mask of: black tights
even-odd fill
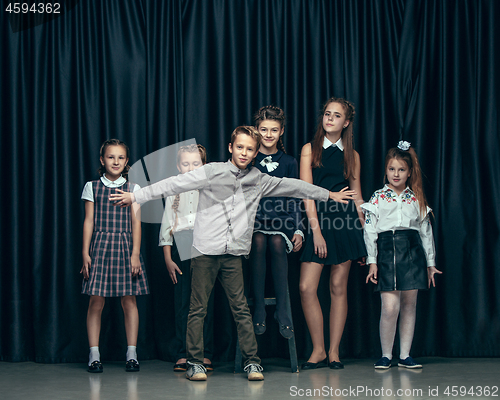
[[[285,239],[280,234],[268,235],[258,232],[253,235],[250,257],[250,266],[252,271],[253,293],[255,310],[253,319],[254,323],[260,323],[265,321],[266,316],[264,300],[265,294],[266,262],[266,251],[268,246],[271,254],[271,264],[276,300],[276,314],[280,323],[291,327],[291,322],[286,309],[286,301],[288,278],[288,264]]]

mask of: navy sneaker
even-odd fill
[[[412,369],[422,368],[422,365],[415,362],[411,356],[408,356],[407,358],[403,360],[401,358],[399,361],[398,366],[407,368]]]
[[[391,360],[390,360],[386,357],[381,357],[374,365],[375,369],[389,369],[391,366]]]

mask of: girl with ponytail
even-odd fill
[[[431,210],[428,205],[423,190],[421,171],[416,153],[407,141],[400,141],[398,146],[389,150],[385,160],[384,188],[376,191],[368,203],[362,205],[365,215],[364,238],[368,253],[367,262],[370,267],[366,281],[376,284],[376,290],[380,291],[382,308],[379,328],[382,351],[382,356],[375,364],[375,369],[387,369],[391,367],[392,352],[397,323],[399,317],[400,352],[398,366],[408,368],[423,368],[409,354],[413,338],[416,315],[416,305],[418,290],[424,290],[435,284],[434,275],[443,273],[435,268],[435,251],[430,216]]]

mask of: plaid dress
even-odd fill
[[[89,273],[89,279],[82,282],[82,294],[94,295],[106,297],[118,297],[130,295],[142,295],[150,293],[142,256],[140,256],[142,275],[133,277],[131,271],[131,264],[130,260],[133,247],[132,234],[131,207],[123,208],[114,206],[109,200],[110,194],[115,193],[115,188],[109,188],[104,185],[101,180],[91,182],[94,196],[94,230],[92,236],[90,248],[91,265]],[[130,191],[131,185],[127,181],[120,189]]]

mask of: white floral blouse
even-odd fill
[[[428,267],[435,266],[435,249],[432,229],[429,218],[430,209],[428,206],[424,216],[421,215],[418,201],[411,189],[407,187],[399,196],[389,186],[385,185],[382,189],[375,191],[370,200],[361,206],[365,214],[364,238],[368,256],[366,262],[369,264],[377,262],[377,245],[376,245],[378,234],[385,231],[391,231],[409,229],[418,230],[426,256]]]

